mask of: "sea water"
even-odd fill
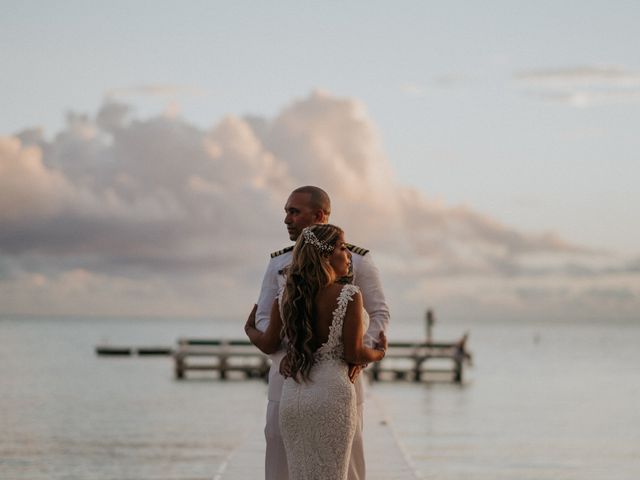
[[[149,479],[176,480],[212,479],[231,451],[264,421],[266,386],[261,380],[217,381],[214,373],[190,373],[188,381],[175,381],[171,357],[98,357],[93,350],[96,344],[172,346],[180,336],[243,338],[242,322],[203,320],[58,318],[5,318],[0,320],[0,480],[70,479],[99,480]],[[541,324],[494,323],[486,324],[437,324],[436,340],[453,340],[468,330],[474,366],[466,369],[463,385],[447,383],[379,382],[368,389],[384,410],[404,450],[424,479],[453,480],[552,480],[569,479],[636,480],[640,475],[640,324]],[[422,336],[422,325],[397,321],[390,332],[391,341]]]

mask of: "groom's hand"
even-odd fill
[[[291,369],[290,367],[288,355],[285,355],[282,359],[280,363],[279,370],[280,373],[285,379],[291,377]]]
[[[383,330],[379,334],[379,341],[375,344],[374,348],[378,350],[380,350],[386,353],[386,351],[388,347],[388,340]]]
[[[348,376],[351,383],[355,383],[356,380],[358,376],[364,367],[363,365],[349,364]]]

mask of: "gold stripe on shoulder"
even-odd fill
[[[366,255],[369,251],[370,250],[351,244],[346,244],[348,250],[352,252],[362,256]]]
[[[289,252],[293,250],[294,246],[290,246],[285,248],[274,252],[270,254],[270,257],[273,258],[277,257],[285,253]]]

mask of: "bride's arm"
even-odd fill
[[[343,325],[343,333],[344,355],[346,362],[353,364],[364,364],[380,360],[384,357],[386,348],[386,337],[383,341],[379,348],[374,349],[366,347],[363,341],[364,329],[362,317],[363,305],[362,295],[358,292],[353,296],[353,301],[349,302],[347,308]]]
[[[272,306],[269,324],[266,331],[262,332],[255,327],[255,306],[245,325],[245,331],[251,342],[263,352],[266,354],[271,354],[276,352],[280,344],[281,337],[282,321],[277,300],[275,300]]]

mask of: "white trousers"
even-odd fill
[[[266,443],[265,468],[265,480],[288,480],[288,469],[285,449],[280,432],[279,423],[279,401],[268,401],[267,408],[265,433]],[[358,419],[356,431],[353,441],[349,465],[348,480],[365,480],[365,465],[363,443],[362,439],[363,421],[363,403],[357,405],[357,411]]]

